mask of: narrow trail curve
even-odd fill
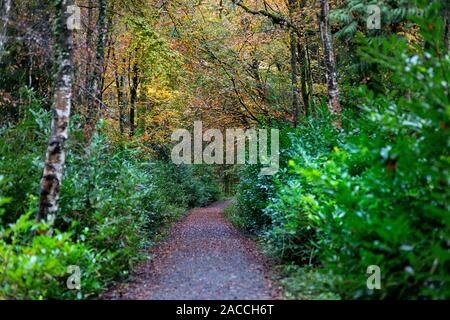
[[[223,208],[227,206],[230,202],[221,202],[208,207],[195,209],[173,226],[167,238],[152,251],[152,259],[138,267],[134,279],[130,283],[120,285],[105,294],[101,299],[174,300],[233,300],[237,299],[248,300],[277,299],[279,290],[272,285],[268,275],[269,267],[268,260],[258,251],[254,242],[243,235],[223,217]]]

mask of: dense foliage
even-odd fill
[[[131,267],[144,256],[143,250],[159,239],[164,227],[192,207],[206,205],[220,197],[220,189],[209,168],[178,166],[166,162],[150,160],[146,153],[132,146],[114,146],[102,131],[103,123],[99,124],[99,133],[95,135],[87,149],[77,137],[83,137],[76,125],[72,129],[73,135],[60,203],[60,213],[54,223],[48,222],[36,223],[34,217],[36,211],[38,183],[37,177],[42,169],[45,130],[48,126],[49,114],[40,109],[39,103],[35,102],[22,122],[2,130],[0,149],[1,158],[0,167],[1,179],[0,192],[1,218],[0,239],[0,263],[3,267],[0,273],[0,298],[32,299],[53,298],[87,298],[100,292],[115,279],[126,278]],[[81,271],[81,291],[67,290],[66,281],[70,275],[67,268],[72,265],[78,266]],[[17,164],[17,157],[23,160]]]
[[[394,36],[369,45],[360,44],[359,58],[377,66],[384,76],[384,90],[376,93],[364,86],[356,87],[351,94],[359,110],[358,114],[347,113],[345,129],[340,131],[311,119],[297,130],[286,133],[292,144],[281,152],[288,159],[288,169],[261,185],[261,178],[251,169],[245,169],[238,193],[247,195],[236,206],[249,227],[259,221],[254,215],[267,217],[270,221],[261,227],[273,252],[285,260],[300,265],[312,265],[325,272],[331,271],[336,277],[333,290],[345,298],[397,298],[440,299],[449,298],[450,250],[449,243],[450,233],[448,197],[449,169],[449,107],[448,76],[450,68],[450,56],[444,53],[440,36],[443,26],[439,21],[430,26],[430,20],[436,12],[432,10],[425,17],[418,20],[426,46],[410,46],[405,39]],[[366,287],[367,267],[377,264],[381,269],[382,290],[370,290]],[[275,188],[275,192],[260,192]]]
[[[233,223],[254,233],[265,244],[263,248],[280,260],[280,280],[288,298],[313,299],[346,298],[371,299],[450,299],[449,137],[450,11],[448,2],[436,0],[203,0],[51,0],[3,0],[0,9],[0,299],[94,298],[114,281],[124,279],[149,248],[162,238],[166,227],[192,207],[205,206],[223,197],[223,192],[236,198],[225,213]],[[262,176],[260,165],[174,165],[171,160],[171,134],[177,129],[192,129],[194,122],[202,120],[204,129],[280,128],[280,169],[275,176]],[[70,31],[64,9],[69,3],[79,6],[81,27]],[[367,289],[368,266],[380,266],[382,289]],[[69,266],[81,267],[81,290],[68,290]],[[375,4],[380,11],[380,28],[370,28],[370,17],[376,16]]]

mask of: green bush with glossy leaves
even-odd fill
[[[436,7],[431,6],[417,22],[423,33],[424,44],[413,46],[397,35],[371,44],[361,44],[360,57],[377,66],[384,79],[384,89],[375,93],[362,86],[351,93],[360,109],[356,114],[348,113],[342,130],[333,130],[322,124],[316,127],[309,124],[296,130],[298,134],[292,135],[292,145],[282,152],[290,158],[288,170],[283,171],[271,182],[276,191],[266,200],[267,206],[256,214],[270,217],[271,222],[266,229],[266,238],[274,253],[287,262],[294,262],[299,265],[311,265],[333,274],[333,289],[343,298],[376,299],[448,299],[450,295],[450,226],[448,194],[449,180],[450,109],[449,92],[450,56],[444,49],[442,39],[443,23],[433,18],[438,15]],[[372,265],[380,266],[381,273],[381,290],[370,290],[367,286],[367,268]]]

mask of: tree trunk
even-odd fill
[[[290,31],[290,41],[291,63],[290,61],[291,67],[291,79],[292,101],[292,106],[294,113],[294,127],[298,127],[298,122],[300,111],[299,95],[298,86],[298,80],[297,51],[297,37],[294,31]]]
[[[450,31],[449,18],[447,17],[445,17],[445,29],[444,42],[444,46],[447,52],[449,52],[450,49],[449,44],[449,35]]]
[[[88,122],[88,126],[90,126],[90,130],[93,130],[97,121],[102,99],[102,94],[100,85],[103,72],[104,58],[105,45],[106,33],[107,33],[106,26],[106,0],[98,0],[98,5],[99,9],[97,27],[97,36],[96,55],[94,69],[90,83],[90,87],[89,90],[91,98],[91,102],[89,106]]]
[[[116,71],[115,77],[117,94],[117,100],[119,108],[119,125],[120,133],[123,134],[125,130],[125,115],[124,96],[122,91],[124,87],[124,79],[123,75],[118,75]]]
[[[11,8],[12,1],[10,0],[6,0],[2,2],[2,4],[1,9],[2,13],[0,16],[0,62],[3,55],[4,48],[6,43],[7,32],[7,28],[9,21],[9,16]]]
[[[444,5],[443,3],[443,10],[442,8],[444,20],[444,47],[447,53],[448,52],[449,52],[450,47],[449,46],[449,41],[450,27],[449,23],[450,17],[450,6],[448,2],[447,1]]]
[[[252,75],[252,76],[256,83],[256,87],[258,95],[258,96],[261,100],[262,101],[267,101],[267,94],[266,89],[264,85],[260,76],[260,62],[256,57],[252,56],[252,62],[250,66],[250,71]]]
[[[340,128],[342,125],[341,115],[342,111],[339,99],[339,90],[337,80],[337,75],[332,43],[328,18],[329,14],[329,5],[328,0],[320,0],[321,7],[320,20],[320,31],[324,49],[328,95],[328,107],[333,117],[333,123],[336,127]]]
[[[73,4],[73,0],[59,0],[56,4],[56,8],[59,19],[57,19],[57,40],[56,38],[58,57],[58,71],[56,76],[55,91],[53,109],[53,117],[51,125],[51,132],[48,144],[43,175],[40,187],[40,200],[39,211],[37,215],[37,220],[52,220],[57,211],[65,161],[65,144],[68,138],[68,134],[71,106],[73,74],[73,63],[72,59],[73,43],[73,36],[72,32],[68,26],[68,17],[69,19],[68,7]]]
[[[307,37],[305,35],[305,43],[306,47],[305,47],[307,66],[307,81],[309,89],[309,96],[310,106],[313,94],[313,81],[311,64],[311,60],[309,46],[309,42]]]
[[[121,115],[122,119],[121,119],[124,132],[128,122],[127,119],[127,113],[129,101],[129,93],[127,89],[128,87],[129,89],[129,85],[130,81],[128,76],[123,75],[122,74],[121,79],[123,81],[122,90],[123,88],[122,95],[122,103],[119,107],[121,108]],[[127,63],[127,60],[124,56],[124,58],[122,58],[122,63],[124,67]]]
[[[92,66],[91,62],[92,57],[93,37],[92,27],[93,13],[92,15],[93,0],[89,0],[88,3],[87,23],[86,38],[85,44],[86,48],[86,58],[88,59],[85,63],[84,67],[85,73],[85,88],[89,89],[91,80],[89,76],[91,73],[91,66]],[[88,97],[87,102],[89,104],[91,100]]]
[[[124,99],[124,94],[122,90],[124,90],[124,76],[120,74],[117,66],[115,66],[114,74],[116,86],[117,99],[117,103],[119,108],[119,125],[120,133],[123,134],[125,129],[125,119],[124,121],[125,113],[125,107],[126,107]],[[116,62],[115,48],[113,46],[112,51],[112,53],[113,61]]]
[[[307,34],[304,34],[301,41],[300,36],[297,42],[298,63],[300,67],[301,85],[301,92],[304,108],[304,113],[307,118],[310,114],[310,100],[312,89],[312,82],[310,86],[311,79],[310,68],[308,41]],[[303,12],[302,18],[304,18],[304,9],[306,4],[306,0],[302,0],[299,5],[301,13]]]
[[[137,93],[139,82],[138,66],[138,62],[136,61],[133,66],[131,83],[130,94],[130,136],[134,136],[136,127],[135,124],[136,105],[137,99]]]
[[[304,113],[307,118],[310,114],[310,100],[311,88],[308,81],[309,77],[308,73],[309,69],[308,65],[307,52],[305,45],[301,45],[299,41],[297,50],[299,55],[299,59],[301,79],[301,91],[304,107]]]
[[[298,67],[297,63],[298,59],[297,46],[298,38],[295,30],[290,29],[290,50],[291,58],[290,56],[291,74],[292,106],[294,113],[294,127],[297,127],[298,123],[298,120],[300,112],[299,94],[298,87]],[[288,0],[289,9],[289,13],[291,20],[295,11],[296,0]]]

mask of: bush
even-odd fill
[[[450,222],[448,215],[449,156],[448,152],[449,130],[449,101],[447,76],[450,68],[450,57],[439,54],[442,25],[438,21],[433,29],[427,28],[430,17],[426,17],[420,22],[426,42],[425,50],[420,47],[411,49],[406,42],[393,39],[383,42],[381,49],[365,46],[363,54],[366,58],[391,71],[393,86],[383,94],[377,97],[361,88],[361,95],[369,97],[364,106],[367,111],[366,125],[359,123],[363,131],[350,134],[345,144],[328,158],[321,171],[324,178],[320,188],[335,199],[335,205],[325,212],[326,218],[323,228],[330,236],[330,245],[325,249],[326,264],[340,276],[338,287],[347,297],[410,298],[430,298],[441,299],[450,297]],[[373,291],[365,289],[365,269],[370,265],[379,265],[382,271],[383,290]]]
[[[248,224],[255,223],[263,217],[269,217],[266,236],[272,251],[286,262],[301,265],[309,264],[333,273],[335,291],[344,298],[448,299],[450,295],[450,227],[448,193],[449,181],[450,102],[448,92],[449,54],[444,54],[442,42],[443,24],[432,17],[439,15],[433,5],[418,22],[423,32],[424,46],[413,46],[396,36],[376,44],[361,46],[360,56],[377,67],[384,76],[385,91],[377,95],[361,85],[353,94],[360,109],[357,115],[348,115],[344,130],[337,132],[323,124],[314,125],[314,121],[298,129],[291,136],[292,145],[281,151],[290,158],[289,166],[263,188],[274,188],[272,195],[246,193],[248,197],[239,197],[240,193],[255,189],[257,174],[242,177],[237,207],[247,209],[253,204],[255,210],[250,214],[243,209],[241,214],[249,218]],[[373,264],[381,268],[381,290],[369,290],[366,285],[368,276],[365,271]]]
[[[6,227],[0,227],[0,263],[2,267],[0,271],[0,299],[16,299],[85,298],[97,293],[103,288],[101,274],[101,268],[109,264],[111,256],[96,251],[80,241],[74,242],[71,233],[64,233],[44,223],[37,224],[32,217],[33,209],[25,213],[16,222]],[[72,291],[67,288],[66,282],[70,275],[67,267],[72,265],[79,266],[81,271],[81,283],[82,291]],[[0,204],[5,204],[10,201],[0,195]],[[0,206],[0,218],[4,213]]]
[[[50,114],[42,109],[40,100],[35,97],[34,93],[30,90],[24,91],[31,102],[29,107],[24,113],[23,120],[14,125],[0,127],[0,175],[4,176],[6,181],[1,188],[0,192],[7,196],[11,197],[11,201],[5,205],[5,210],[9,213],[3,220],[9,223],[15,222],[28,209],[25,205],[30,194],[37,192],[39,187],[39,178],[42,174],[43,170],[43,159],[48,138],[49,132]]]
[[[159,161],[151,165],[151,169],[155,177],[155,183],[161,191],[161,195],[167,203],[173,203],[185,208],[200,207],[207,205],[217,200],[221,197],[221,190],[220,185],[215,176],[214,172],[214,168],[204,165],[175,165],[171,163]]]
[[[213,172],[207,168],[195,168],[170,164],[152,160],[140,149],[125,143],[115,146],[103,132],[103,122],[87,147],[82,138],[82,131],[75,118],[71,130],[71,135],[57,218],[53,225],[36,224],[32,219],[37,207],[36,193],[39,189],[39,178],[42,174],[46,139],[49,116],[37,103],[30,108],[24,121],[2,129],[0,143],[1,156],[0,175],[4,181],[0,185],[1,204],[5,213],[0,222],[0,263],[5,266],[0,272],[0,298],[34,299],[63,298],[92,298],[113,280],[129,275],[129,269],[143,257],[143,252],[158,239],[161,229],[192,207],[206,205],[220,197],[219,184],[212,178]],[[78,265],[82,272],[82,288],[80,292],[68,290],[65,283],[68,276],[66,268],[70,265]],[[30,199],[34,199],[29,207]]]
[[[314,214],[317,209],[317,203],[311,194],[311,187],[301,173],[288,169],[295,164],[298,168],[315,167],[319,165],[337,142],[338,134],[330,125],[328,121],[310,119],[304,126],[287,134],[289,143],[281,151],[284,158],[290,159],[284,169],[274,178],[276,191],[263,211],[265,215],[271,218],[272,223],[265,235],[272,252],[283,259],[301,264],[311,264],[316,261],[321,239],[317,227],[318,220]]]
[[[258,165],[251,165],[240,168],[240,180],[237,188],[236,199],[237,199],[236,208],[235,222],[238,222],[241,227],[251,231],[257,232],[265,228],[270,222],[269,216],[262,214],[262,210],[267,206],[268,199],[273,189],[272,178],[268,176],[264,176],[260,174],[261,167]]]

